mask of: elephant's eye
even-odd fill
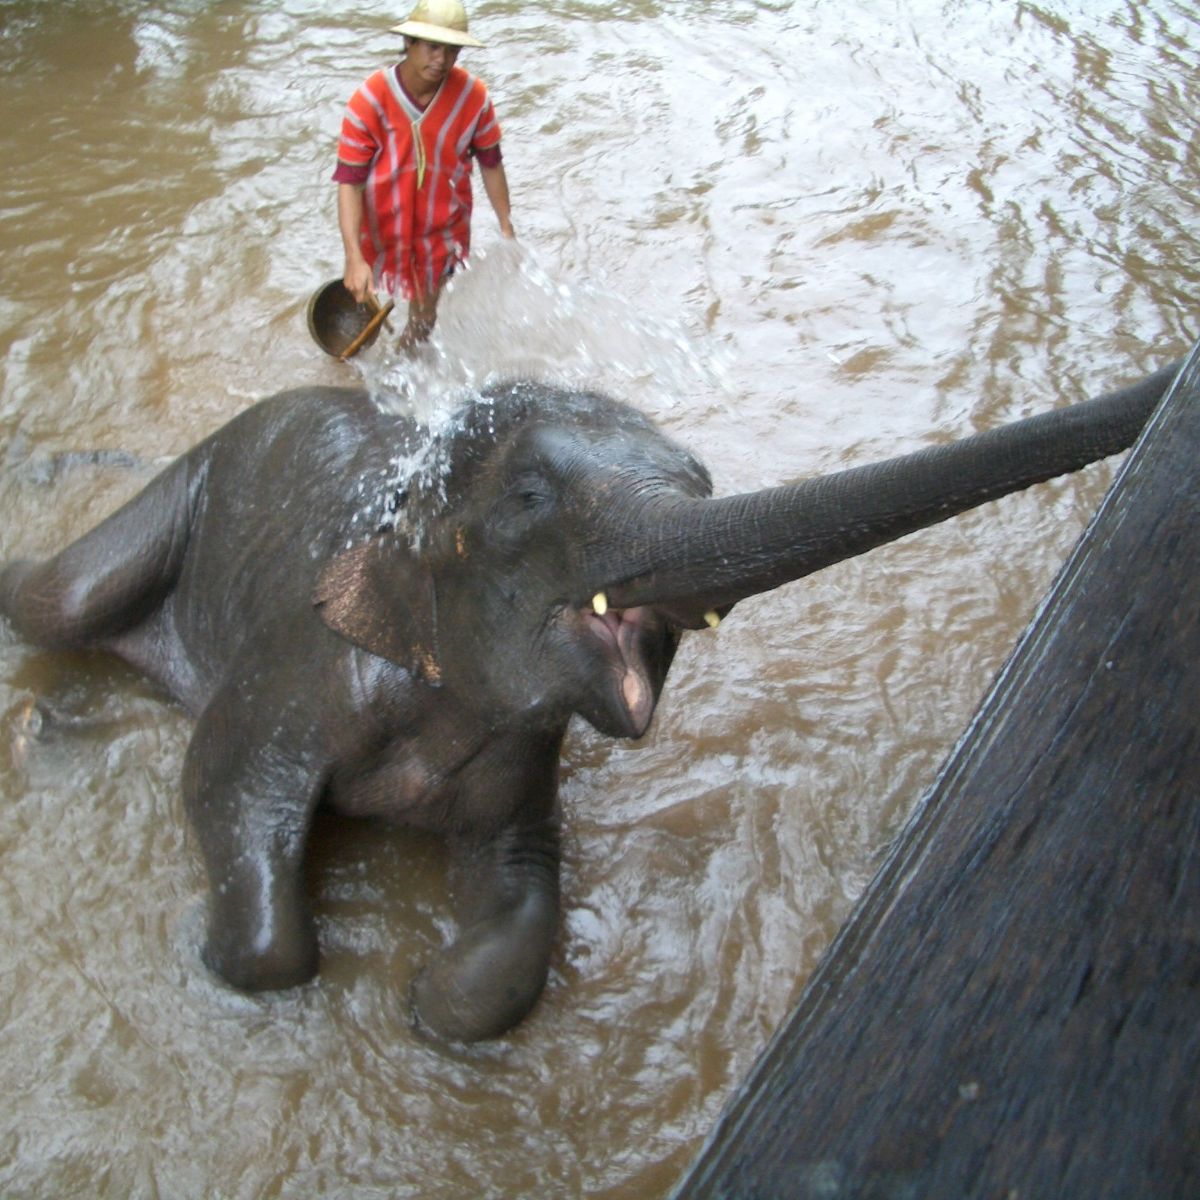
[[[494,511],[498,527],[510,535],[517,534],[526,528],[531,520],[539,518],[549,511],[554,499],[552,490],[545,481],[535,476],[523,476],[513,481],[500,500]]]
[[[535,475],[523,475],[515,481],[508,491],[507,497],[510,506],[526,511],[537,508],[549,503],[551,499],[551,492],[542,478]]]

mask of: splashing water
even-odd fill
[[[463,400],[492,382],[521,378],[563,386],[597,388],[622,395],[658,413],[675,407],[688,391],[726,389],[726,367],[717,352],[701,351],[680,322],[647,318],[632,311],[621,296],[594,285],[568,282],[554,276],[529,249],[516,242],[506,242],[477,254],[446,286],[432,339],[411,358],[383,345],[360,362],[365,381],[377,405],[435,429]]]
[[[515,242],[506,242],[478,254],[448,284],[439,307],[438,323],[430,340],[410,356],[381,339],[374,352],[357,360],[374,403],[383,411],[412,420],[415,432],[395,457],[383,482],[383,496],[368,505],[385,526],[397,527],[403,495],[415,488],[444,504],[449,441],[460,428],[465,406],[481,399],[484,387],[512,380],[530,380],[562,387],[606,391],[637,404],[658,419],[680,406],[682,397],[698,390],[727,396],[729,388],[725,363],[717,351],[701,351],[681,323],[637,315],[618,294],[590,284],[570,283],[555,277],[529,249]],[[407,528],[415,545],[423,539],[420,524]]]

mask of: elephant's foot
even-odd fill
[[[317,973],[319,956],[316,932],[298,864],[244,851],[217,879],[210,895],[208,938],[202,953],[203,962],[218,976],[237,989],[248,992],[284,989],[305,983]]]
[[[139,494],[82,537],[51,558],[36,562],[16,561],[0,571],[0,608],[24,639],[47,648],[79,647],[97,644],[138,627],[160,604],[176,582],[188,542],[193,494],[203,479],[203,471],[191,471],[190,457],[178,460]]]
[[[318,945],[313,925],[309,921],[304,928],[299,927],[252,941],[210,929],[210,935],[201,955],[207,967],[232,987],[245,992],[255,992],[286,989],[306,983],[316,975],[318,964]]]
[[[550,895],[531,894],[516,907],[465,929],[459,939],[424,968],[413,982],[410,996],[414,1018],[418,1028],[446,1041],[467,1043],[499,1037],[528,1015],[541,994],[547,978],[549,958],[557,928],[557,905]]]
[[[320,771],[288,751],[288,730],[281,722],[275,705],[264,705],[257,699],[258,665],[248,657],[239,664],[244,674],[235,676],[200,715],[185,760],[183,786],[185,805],[200,843],[209,880],[208,937],[201,956],[211,971],[237,989],[253,992],[294,987],[311,979],[318,969],[318,944],[304,873],[305,844],[320,785]],[[277,723],[274,743],[262,735],[270,723]]]

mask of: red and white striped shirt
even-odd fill
[[[409,298],[431,295],[439,284],[468,255],[470,238],[472,154],[498,154],[501,131],[485,84],[455,64],[426,108],[422,110],[400,83],[396,67],[373,73],[350,99],[343,118],[334,180],[364,184],[363,252],[382,290]]]

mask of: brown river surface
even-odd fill
[[[646,409],[711,465],[720,492],[755,488],[948,439],[1128,381],[1184,352],[1196,335],[1200,273],[1200,14],[1184,0],[807,0],[577,0],[475,3],[471,27],[490,44],[460,60],[489,83],[501,118],[519,244],[503,244],[478,185],[474,265],[452,285],[433,346],[418,363],[397,362],[382,343],[351,367],[322,355],[303,323],[308,294],[342,269],[330,175],[342,104],[365,75],[396,56],[390,25],[407,10],[374,0],[6,0],[0,4],[0,258],[0,559],[58,549],[134,492],[166,461],[261,396],[290,385],[367,380],[432,418],[465,388],[513,370],[601,386]],[[411,972],[450,932],[443,858],[431,841],[366,825],[323,824],[311,858],[324,965],[316,983],[290,993],[251,999],[219,986],[200,964],[204,874],[177,788],[191,721],[153,687],[110,659],[39,653],[0,632],[0,1196],[25,1197],[649,1198],[669,1195],[951,748],[1118,469],[1109,461],[740,606],[718,632],[686,638],[650,736],[627,746],[573,725],[564,760],[565,919],[548,990],[532,1017],[505,1040],[465,1053],[444,1053],[413,1038],[401,1004]]]

